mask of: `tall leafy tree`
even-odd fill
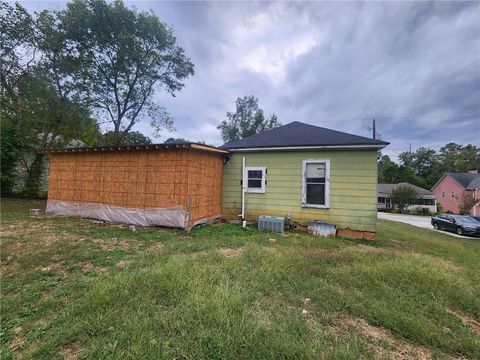
[[[445,172],[465,172],[472,169],[480,170],[480,148],[472,144],[464,145],[453,143],[448,143],[437,152],[433,149],[422,147],[413,152],[404,152],[399,155],[399,163],[397,164],[391,161],[389,157],[385,155],[379,157],[378,166],[379,182],[395,183],[402,182],[408,182],[428,189],[432,187]]]
[[[152,140],[147,136],[146,136],[140,132],[136,131],[129,131],[122,139],[121,145],[136,145],[151,144]],[[99,144],[104,145],[113,145],[114,143],[115,133],[112,131],[108,131],[102,135]]]
[[[36,35],[33,17],[18,2],[13,6],[3,1],[0,1],[0,15],[1,19],[0,24],[1,42],[0,53],[2,61],[0,71],[2,110],[15,111],[15,101],[18,97],[17,85],[19,81],[30,73],[31,69],[35,66],[38,55],[35,40]]]
[[[157,105],[153,100],[153,96],[159,89],[173,95],[184,87],[184,80],[189,76],[194,74],[194,67],[182,48],[178,46],[172,30],[158,19],[153,13],[136,11],[128,8],[119,0],[109,3],[104,0],[73,0],[62,14],[63,22],[71,43],[81,62],[87,65],[83,74],[84,85],[89,89],[92,103],[101,113],[106,115],[113,126],[113,144],[119,144],[136,123],[143,118],[148,118],[156,129],[172,127],[172,121],[163,107]]]
[[[2,22],[2,61],[1,74],[2,90],[1,123],[2,135],[1,139],[2,157],[2,192],[11,192],[14,183],[24,183],[27,194],[37,195],[40,184],[40,180],[44,167],[44,157],[35,150],[43,147],[64,146],[72,140],[81,140],[86,143],[94,143],[98,129],[97,123],[92,117],[86,103],[82,101],[81,91],[76,86],[74,69],[78,69],[78,64],[74,61],[57,13],[44,12],[33,17],[18,3],[13,6],[1,2]],[[19,165],[24,171],[18,173]]]
[[[480,148],[474,145],[470,144],[463,146],[459,144],[453,143],[448,143],[440,149],[439,154],[439,158],[442,162],[446,171],[453,171],[464,172],[473,169],[480,169]]]
[[[221,122],[221,124],[217,127],[221,132],[222,139],[226,143],[234,141],[281,126],[276,115],[272,114],[270,118],[265,118],[264,111],[258,106],[258,100],[259,99],[252,95],[241,98],[237,98],[236,103],[236,112],[226,112],[227,119]]]
[[[398,182],[399,165],[392,161],[388,155],[381,155],[378,161],[378,183],[394,183]]]
[[[35,63],[37,55],[35,45],[35,38],[34,21],[31,15],[18,3],[13,6],[1,0],[0,5],[0,36],[1,41],[0,52],[1,59],[0,66],[0,131],[0,160],[1,164],[0,177],[0,187],[2,193],[11,193],[17,176],[16,168],[22,154],[22,150],[26,145],[20,127],[20,118],[17,110],[21,107],[22,97],[18,90],[19,84],[30,72]]]
[[[25,191],[29,196],[35,196],[39,191],[41,183],[40,179],[44,171],[45,161],[44,155],[38,152],[39,148],[63,147],[69,145],[70,141],[77,140],[89,145],[95,143],[98,132],[98,125],[95,119],[91,117],[90,110],[68,97],[61,97],[55,85],[40,76],[34,76],[26,81],[22,86],[23,107],[18,111],[22,118],[22,131],[28,145],[22,154],[23,166],[26,170]]]

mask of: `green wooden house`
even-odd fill
[[[293,122],[270,131],[226,144],[223,147],[232,153],[224,168],[223,201],[223,217],[229,219],[243,219],[254,222],[260,215],[283,216],[289,214],[294,222],[305,224],[311,220],[320,220],[336,225],[340,236],[370,238],[375,238],[377,214],[377,151],[387,146],[387,142],[372,139],[297,122]]]

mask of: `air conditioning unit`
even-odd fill
[[[284,223],[285,221],[283,217],[267,216],[263,216],[263,215],[258,217],[258,230],[261,231],[271,231],[279,233],[283,233],[284,231]]]

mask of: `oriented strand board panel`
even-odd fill
[[[284,216],[289,212],[292,216],[293,220],[304,223],[310,220],[323,220],[334,224],[341,228],[349,228],[362,231],[376,231],[377,211],[377,156],[375,150],[320,150],[316,151],[273,151],[234,153],[230,161],[225,165],[224,172],[223,201],[223,214],[225,218],[236,219],[241,212],[241,201],[242,157],[246,158],[246,166],[267,167],[267,183],[265,193],[246,193],[246,216],[248,220],[255,220],[260,215]],[[330,159],[330,209],[311,208],[301,206],[302,179],[302,160]]]
[[[223,154],[186,148],[174,149],[91,152],[67,153],[55,153],[51,155],[49,174],[49,200],[60,200],[84,203],[95,203],[128,208],[148,209],[155,208],[175,208],[180,207],[191,211],[190,223],[194,223],[200,220],[221,215],[223,168]]]

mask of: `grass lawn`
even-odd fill
[[[179,230],[139,229],[135,232],[117,225],[103,225],[86,219],[42,217],[30,219],[27,209],[43,206],[41,201],[2,199],[1,246],[1,358],[50,359],[279,359],[283,358],[316,359],[402,358],[407,359],[480,358],[480,239],[461,239],[404,224],[385,221],[379,223],[378,240],[370,242],[341,239],[323,239],[299,232],[289,232],[284,236],[231,225],[211,225],[196,228],[189,234]]]

